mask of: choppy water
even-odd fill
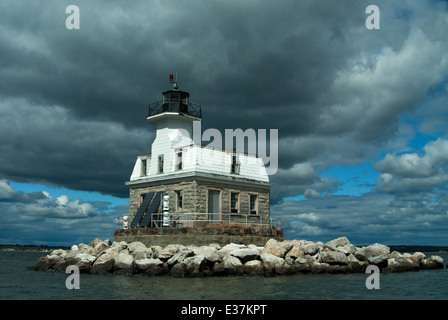
[[[186,300],[281,300],[328,299],[406,299],[433,300],[448,299],[448,269],[430,270],[416,272],[387,274],[380,274],[380,289],[368,290],[365,285],[367,274],[347,274],[335,275],[321,274],[317,275],[303,274],[269,277],[253,276],[191,278],[177,278],[166,276],[150,277],[143,275],[100,275],[80,274],[80,289],[68,290],[64,284],[69,274],[34,271],[28,268],[35,264],[38,258],[47,254],[40,252],[0,252],[0,299],[24,300],[37,299],[84,299],[88,300],[99,299],[163,300],[167,299]],[[437,254],[444,258],[445,264],[448,260],[448,253],[442,252]]]

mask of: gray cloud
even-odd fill
[[[152,136],[145,133],[151,130],[144,120],[148,103],[160,99],[160,92],[167,88],[166,77],[170,72],[178,72],[181,88],[190,91],[195,102],[203,104],[204,128],[248,128],[279,129],[279,165],[285,171],[300,163],[309,163],[317,170],[335,165],[358,164],[370,159],[398,133],[400,113],[414,110],[428,90],[447,74],[446,37],[430,26],[441,27],[445,23],[438,3],[431,5],[412,0],[403,5],[398,2],[380,2],[383,29],[372,32],[365,28],[365,4],[355,0],[344,6],[331,2],[267,2],[262,5],[252,3],[188,1],[165,4],[141,0],[124,6],[116,2],[78,1],[81,14],[81,30],[72,31],[65,29],[65,3],[55,1],[44,6],[38,3],[28,4],[25,11],[21,2],[10,5],[2,2],[1,43],[0,93],[4,110],[14,122],[1,121],[5,132],[17,132],[2,146],[12,151],[15,144],[23,145],[23,158],[37,160],[18,166],[5,165],[0,171],[3,177],[22,181],[30,177],[70,187],[126,196],[122,184],[131,168],[135,154],[147,152]],[[39,119],[51,120],[43,138],[38,135]],[[21,158],[14,152],[3,153],[2,163],[9,163]],[[62,171],[76,173],[79,183],[63,176]],[[29,127],[31,119],[26,113],[35,111],[39,111],[37,120]],[[19,117],[27,123],[19,128],[11,127]],[[54,157],[41,155],[60,155],[64,162],[50,161]],[[300,180],[296,189],[301,193],[312,185],[302,187]],[[54,171],[41,167],[44,162],[59,170]],[[14,117],[10,114],[16,107],[21,112]],[[278,174],[277,186],[286,183]],[[73,136],[73,132],[83,133],[82,138]],[[116,152],[106,147],[114,145]]]
[[[440,167],[442,162],[425,163],[421,155],[398,156],[394,153],[408,150],[408,139],[417,131],[442,137],[446,129],[446,81],[448,74],[447,6],[445,1],[375,1],[381,10],[381,30],[366,30],[365,25],[367,3],[354,0],[344,5],[333,1],[269,1],[261,3],[242,1],[172,1],[168,3],[153,1],[134,1],[125,5],[118,1],[77,1],[81,14],[81,30],[66,30],[65,25],[67,1],[25,2],[0,1],[0,178],[16,181],[47,183],[78,190],[96,191],[126,198],[129,192],[123,183],[129,178],[136,155],[149,152],[155,129],[145,122],[148,103],[159,100],[161,92],[168,88],[167,75],[177,71],[180,88],[191,92],[192,101],[203,105],[203,129],[250,128],[279,130],[279,170],[273,178],[272,199],[280,213],[286,209],[279,206],[283,197],[304,194],[312,201],[330,201],[326,198],[317,199],[318,195],[335,192],[341,183],[337,178],[321,177],[320,171],[336,166],[356,165],[377,160],[382,152],[391,153],[375,166],[381,174],[376,190],[396,195],[399,190],[426,194],[444,186],[446,170]],[[397,165],[413,158],[422,164],[417,171]],[[10,199],[12,191],[0,183],[0,198]],[[417,126],[403,124],[402,115],[407,115]],[[30,202],[40,195],[26,194]]]
[[[1,120],[4,125],[0,126],[0,134],[3,138],[0,148],[0,170],[7,179],[19,181],[51,183],[77,190],[94,190],[122,197],[127,196],[127,189],[123,184],[129,178],[135,155],[146,152],[153,134],[150,130],[136,129],[126,129],[122,124],[95,120],[84,120],[77,118],[71,111],[59,106],[48,106],[32,104],[23,99],[3,99],[0,105]]]
[[[54,198],[47,191],[28,193],[16,191],[4,180],[0,180],[0,190],[9,189],[9,198],[0,199],[0,215],[2,222],[0,229],[0,243],[11,244],[25,244],[70,245],[77,243],[89,241],[97,236],[113,239],[113,231],[116,227],[114,217],[128,213],[128,207],[118,206],[113,208],[110,203],[92,202],[87,202],[76,199],[70,199],[65,194]]]
[[[437,187],[444,187],[448,182],[448,141],[440,138],[435,141],[429,142],[423,149],[426,155],[420,156],[416,153],[407,153],[400,155],[387,154],[384,159],[375,164],[375,169],[381,173],[377,182],[377,190],[382,192],[401,193],[430,191]]]
[[[342,236],[347,236],[352,243],[365,244],[376,242],[391,244],[444,244],[448,217],[446,213],[448,209],[447,207],[446,188],[440,191],[409,197],[398,197],[389,194],[369,193],[359,197],[353,196],[329,196],[318,199],[311,199],[300,201],[285,201],[281,204],[272,206],[272,211],[282,218],[282,226],[287,239],[305,239],[317,241],[327,241]]]

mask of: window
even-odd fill
[[[238,156],[235,152],[233,155],[232,153],[232,160],[231,169],[231,173],[234,173],[239,174],[240,170],[240,165],[238,161]]]
[[[231,196],[231,213],[238,213],[238,198],[239,194],[237,193],[233,193],[232,191]]]
[[[258,199],[257,195],[250,195],[250,214],[257,214],[258,208]]]
[[[147,172],[147,159],[141,159],[141,165],[140,176],[146,176]]]
[[[158,173],[163,173],[164,165],[164,155],[159,155],[158,158]]]
[[[180,210],[182,209],[183,201],[183,197],[182,190],[178,190],[177,192],[176,190],[177,205],[177,209]]]
[[[181,150],[176,153],[176,164],[175,166],[176,170],[182,170],[182,150]]]

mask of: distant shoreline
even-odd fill
[[[28,252],[46,252],[55,250],[60,249],[62,249],[67,250],[71,248],[68,246],[57,246],[35,245],[22,245],[16,244],[14,245],[9,244],[5,245],[0,245],[0,252],[15,252],[19,251]]]
[[[391,251],[408,252],[439,252],[443,251],[448,252],[448,246],[435,246],[415,245],[391,245],[387,247],[389,247]]]

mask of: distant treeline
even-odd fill
[[[71,248],[69,247],[61,246],[57,246],[37,245],[21,245],[17,244],[11,245],[12,244],[2,245],[0,243],[0,251],[10,250],[19,251],[50,251],[58,249],[62,249],[66,250]]]

